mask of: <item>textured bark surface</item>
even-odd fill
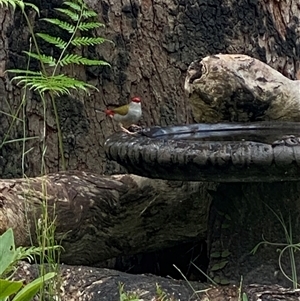
[[[81,266],[77,267],[65,265],[61,267],[61,278],[62,284],[60,288],[61,296],[61,301],[103,301],[114,301],[120,299],[118,288],[119,283],[124,284],[124,292],[128,294],[134,293],[138,296],[139,300],[148,301],[159,300],[156,287],[159,286],[169,300],[211,301],[239,301],[239,290],[238,286],[232,285],[225,287],[215,287],[192,282],[179,281],[150,275],[131,275],[112,270],[94,268]],[[263,286],[254,284],[247,286],[243,286],[242,291],[246,293],[249,300],[254,301],[267,300],[274,301],[298,301],[300,296],[300,290],[294,290],[275,285],[267,285]],[[37,276],[37,272],[36,267],[22,263],[15,276],[18,279],[24,279],[28,281]],[[188,286],[192,285],[196,293]]]
[[[0,181],[0,234],[10,227],[13,228],[17,245],[30,245],[28,229],[29,225],[34,241],[34,222],[40,218],[40,205],[46,194],[50,217],[54,204],[56,208],[56,241],[62,240],[62,245],[65,250],[62,255],[62,261],[71,264],[94,264],[121,255],[126,255],[154,251],[173,246],[181,242],[186,242],[203,239],[206,235],[210,197],[206,190],[208,186],[184,182],[169,182],[161,180],[152,180],[132,175],[104,176],[82,172],[70,172],[47,175],[43,177]]]
[[[251,57],[244,55],[234,55],[223,54],[210,56],[198,61],[194,61],[189,67],[185,83],[185,89],[189,95],[189,99],[192,109],[194,117],[197,122],[209,122],[232,121],[236,122],[265,120],[284,121],[300,121],[300,80],[290,80],[274,69],[260,61]]]
[[[298,37],[299,23],[297,18],[300,12],[297,1],[222,0],[186,1],[177,0],[169,1],[125,1],[106,0],[94,1],[90,0],[86,2],[98,12],[99,20],[105,23],[106,29],[101,29],[94,34],[110,38],[115,44],[103,44],[90,53],[89,57],[104,59],[111,63],[112,68],[102,67],[74,67],[72,74],[99,88],[99,93],[94,92],[91,96],[83,95],[57,99],[63,134],[64,149],[68,168],[103,173],[119,172],[120,168],[117,164],[106,160],[103,147],[106,138],[117,129],[117,125],[100,113],[96,112],[94,108],[103,108],[110,104],[127,104],[130,95],[140,95],[143,100],[143,117],[141,124],[148,126],[157,125],[163,126],[185,123],[192,120],[183,88],[183,84],[188,66],[193,61],[211,54],[226,53],[243,53],[261,60],[291,79],[295,79],[299,64],[300,49]],[[29,49],[28,29],[18,9],[14,14],[4,9],[0,9],[2,45],[1,50],[0,111],[11,114],[15,113],[21,101],[19,89],[9,83],[7,75],[2,73],[8,68],[26,68],[26,61],[22,51]],[[22,143],[15,142],[3,146],[0,150],[1,167],[0,172],[4,178],[22,176],[21,165]],[[26,136],[41,136],[44,118],[42,105],[37,96],[29,93],[25,111]],[[46,165],[49,172],[56,172],[59,167],[59,153],[57,145],[57,131],[52,110],[49,103],[46,124],[47,146]],[[39,138],[26,143],[26,150],[33,148],[25,157],[25,171],[28,176],[39,175],[40,171],[42,150]],[[60,1],[40,1],[41,17],[52,16],[52,9],[60,5]],[[5,137],[12,120],[8,115],[0,114],[0,137]],[[18,121],[11,129],[7,139],[11,139],[23,137],[22,123]],[[48,34],[63,35],[62,31],[51,32],[44,22],[35,20],[35,31],[49,31]],[[47,53],[52,51],[49,46],[42,44]],[[21,112],[17,116],[23,118]],[[31,20],[35,17],[32,13]]]

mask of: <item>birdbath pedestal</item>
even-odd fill
[[[209,217],[207,221],[207,250],[209,262],[207,273],[216,283],[223,284],[240,281],[242,276],[244,283],[250,283],[292,285],[280,270],[278,248],[282,248],[287,244],[284,225],[289,229],[290,222],[293,235],[293,243],[300,241],[299,224],[300,202],[300,147],[297,135],[300,131],[300,123],[288,122],[258,122],[246,124],[223,123],[219,124],[198,124],[165,128],[155,127],[146,129],[134,135],[116,133],[107,139],[105,145],[108,158],[117,162],[126,168],[128,172],[147,177],[181,181],[198,181],[215,182],[214,189],[209,191],[212,196]],[[286,250],[280,260],[285,273],[290,276],[290,261]],[[264,239],[274,245],[265,242],[254,254],[250,251]]]

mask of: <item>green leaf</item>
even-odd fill
[[[227,214],[225,214],[225,218],[230,221],[231,221],[231,217]]]
[[[40,12],[38,7],[37,6],[33,4],[28,2],[24,2],[25,6],[28,6],[35,10],[37,12],[38,16],[40,16]]]
[[[221,227],[222,229],[226,229],[230,228],[230,224],[224,222]]]
[[[228,261],[222,261],[220,262],[219,262],[213,265],[211,269],[211,271],[215,271],[223,269],[228,263]]]
[[[42,277],[40,277],[28,284],[14,297],[12,301],[31,301],[32,299],[37,293],[44,282],[49,280],[55,276],[57,274],[53,272],[49,273],[48,273]]]
[[[227,285],[231,282],[225,277],[215,276],[213,279],[214,282],[220,285]]]
[[[39,19],[45,21],[49,23],[54,24],[67,31],[70,33],[74,33],[74,32],[76,28],[75,26],[67,22],[59,20],[60,19],[48,18],[42,18],[44,19]]]
[[[43,93],[48,91],[52,91],[54,93],[58,95],[69,94],[71,89],[82,90],[88,93],[88,89],[97,89],[97,88],[84,82],[67,76],[63,74],[60,74],[55,76],[51,76],[47,77],[40,74],[35,75],[22,75],[16,76],[11,80],[17,80],[19,84],[24,84],[24,86],[29,88],[30,90],[34,90]]]
[[[221,252],[214,252],[210,254],[210,257],[213,258],[220,258],[221,256]]]
[[[5,298],[10,296],[18,292],[24,283],[21,281],[12,281],[8,280],[0,279],[0,289],[1,287],[0,294],[0,298]]]
[[[75,64],[90,65],[106,65],[110,66],[110,64],[104,61],[100,60],[93,60],[87,59],[81,56],[73,54],[67,54],[66,56],[62,58],[62,60],[58,63],[62,66],[63,66],[71,64]]]
[[[44,40],[49,43],[54,45],[58,48],[60,49],[64,49],[67,45],[67,42],[66,42],[59,37],[54,37],[50,35],[43,33],[37,33],[36,35]]]
[[[63,2],[63,4],[69,6],[71,8],[80,12],[82,8],[81,6],[73,2],[70,2],[67,1]]]
[[[13,231],[10,227],[5,233],[0,236],[0,276],[6,271],[13,262],[15,257],[15,247]]]
[[[102,23],[98,22],[80,22],[78,25],[78,29],[82,31],[87,31],[94,28],[104,27],[106,26]]]
[[[231,253],[227,248],[226,250],[222,251],[221,257],[224,258],[228,257],[232,254]]]
[[[79,14],[77,14],[68,9],[58,8],[56,8],[56,10],[70,17],[73,21],[77,22],[79,19]]]
[[[75,37],[71,42],[72,45],[79,46],[85,46],[96,45],[101,44],[110,40],[108,40],[104,38],[99,37],[95,38],[91,37]]]
[[[16,3],[22,11],[24,14],[25,5],[26,4],[22,1],[15,1]]]
[[[15,1],[11,0],[12,1],[6,0],[0,0],[0,5],[1,7],[6,6],[7,8],[10,4],[13,8],[14,11],[16,7],[16,5]]]
[[[97,15],[98,14],[94,11],[90,10],[85,10],[82,12],[82,16],[85,18],[96,17]]]
[[[28,56],[36,59],[44,63],[49,65],[50,66],[54,66],[56,65],[56,61],[55,58],[51,57],[52,56],[47,56],[43,54],[39,55],[38,54],[25,51],[22,52],[28,55]]]
[[[38,15],[40,14],[39,10],[37,6],[31,3],[21,1],[17,0],[0,0],[0,5],[1,7],[6,6],[6,7],[10,5],[11,7],[12,5],[14,11],[17,5],[22,11],[23,12],[26,6],[30,7],[36,11]]]
[[[5,71],[7,71],[7,72],[19,74],[24,74],[33,75],[42,76],[42,72],[38,71],[23,70],[19,69],[10,69]]]

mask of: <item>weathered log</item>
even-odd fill
[[[46,197],[50,216],[54,203],[56,208],[56,238],[58,242],[62,242],[65,251],[62,255],[62,261],[70,264],[92,264],[121,255],[135,254],[141,252],[157,250],[183,242],[204,238],[207,229],[208,211],[210,197],[206,191],[207,185],[199,183],[177,182],[169,182],[161,180],[153,180],[133,175],[126,175],[104,176],[91,173],[74,171],[63,173],[52,174],[42,177],[23,179],[0,180],[0,234],[10,227],[14,230],[17,245],[30,245],[28,226],[34,239],[35,225],[41,214],[41,203]]]
[[[300,121],[300,80],[290,80],[266,64],[254,58],[240,54],[234,55],[222,54],[205,57],[201,60],[195,61],[189,66],[187,76],[185,80],[185,90],[189,95],[189,99],[196,122],[245,121],[280,120],[283,121]]]
[[[279,139],[274,145],[270,142],[287,134],[295,134],[300,133],[300,123],[279,123],[267,128],[260,123],[255,124],[239,125],[237,131],[233,128],[238,125],[227,126],[227,130],[221,130],[222,124],[209,125],[201,124],[196,124],[188,126],[170,128],[153,128],[145,129],[145,134],[129,135],[122,133],[116,133],[106,140],[106,154],[111,159],[126,167],[129,172],[152,178],[159,178],[171,180],[228,182],[254,182],[295,181],[300,179],[300,148],[299,143],[287,145],[283,139],[281,144]],[[246,140],[255,138],[270,143],[264,143]]]
[[[180,281],[149,275],[132,275],[112,270],[88,267],[82,266],[78,267],[62,265],[60,269],[60,276],[61,282],[60,291],[60,300],[65,301],[71,300],[76,301],[90,300],[91,301],[112,301],[119,300],[119,284],[124,284],[124,293],[134,293],[138,298],[136,299],[147,301],[160,300],[157,291],[157,284],[166,295],[167,300],[214,301],[222,301],[226,300],[235,301],[239,301],[239,288],[236,284],[225,287],[211,286],[193,282],[188,283],[193,287],[193,291],[186,281]],[[248,296],[248,300],[256,301],[263,300],[282,301],[298,301],[300,296],[300,290],[294,290],[275,285],[253,285],[243,286],[241,290]],[[15,275],[15,279],[24,279],[28,281],[37,276],[37,267],[22,262]]]

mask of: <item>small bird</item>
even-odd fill
[[[127,132],[125,133],[134,134],[126,129],[127,128],[133,125],[133,126],[138,122],[142,115],[141,103],[141,99],[138,97],[132,97],[130,103],[126,105],[119,107],[111,109],[107,109],[105,110],[105,114],[113,119],[118,122],[120,126],[122,131]]]

